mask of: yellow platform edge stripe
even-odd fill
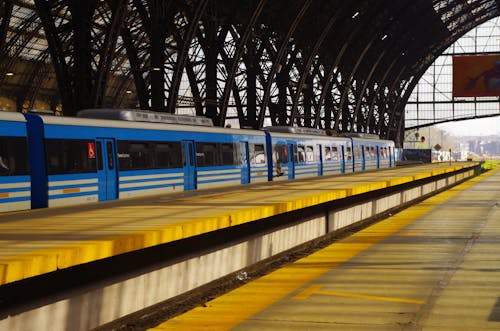
[[[373,225],[287,266],[246,284],[230,292],[188,312],[173,318],[149,330],[157,331],[162,330],[195,330],[214,331],[229,330],[274,303],[287,296],[297,299],[304,299],[300,296],[306,296],[320,289],[319,285],[309,283],[341,263],[346,261],[385,238],[397,232],[417,219],[423,216],[468,188],[499,170],[488,172],[427,199],[422,203],[404,210],[385,220]],[[418,300],[411,300],[397,299],[398,301],[419,304],[423,303]],[[385,299],[395,301],[394,299]]]
[[[126,234],[79,242],[73,244],[40,250],[0,259],[0,285],[9,283],[77,265],[87,263],[121,254],[154,246],[249,222],[308,207],[346,197],[388,187],[409,181],[409,177],[416,179],[415,175],[393,179],[361,184],[353,183],[351,188],[334,189],[329,191],[308,195],[274,204],[255,207],[199,218],[176,224],[170,224],[131,232]],[[449,173],[461,169],[475,167],[477,163],[469,163],[463,165],[445,166],[440,170],[432,169],[418,174],[418,176],[432,177],[434,172],[443,173]]]

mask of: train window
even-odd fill
[[[327,161],[332,161],[332,156],[331,147],[327,146],[325,148],[324,156],[324,160]]]
[[[287,146],[278,144],[279,145],[274,145],[273,150],[274,150],[273,157],[273,161],[277,163],[288,163],[288,153]]]
[[[235,155],[235,149],[233,145],[234,144],[223,143],[221,147],[222,151],[222,165],[234,165],[236,160]]]
[[[182,166],[185,167],[186,165],[186,154],[185,145],[181,148],[181,152]],[[192,155],[189,150],[189,160],[191,163]],[[188,144],[188,146],[191,146],[191,144]]]
[[[119,170],[142,170],[153,169],[176,168],[182,167],[183,161],[183,155],[180,142],[165,142],[143,141],[118,141]]]
[[[171,148],[169,144],[165,143],[156,143],[154,146],[156,166],[160,168],[168,168],[170,163],[169,160],[171,156],[174,156],[171,150]]]
[[[181,146],[180,143],[174,142],[163,142],[159,143],[154,143],[154,152],[155,168],[181,168],[183,163],[182,160]]]
[[[347,147],[346,150],[346,159],[348,160],[352,160],[352,151],[351,147]]]
[[[189,165],[191,166],[195,165],[193,163],[194,160],[193,159],[193,146],[190,142],[188,146],[189,156]],[[184,160],[185,160],[184,156],[183,159]],[[184,149],[183,150],[184,152]]]
[[[296,145],[295,152],[296,150],[295,157],[295,162],[298,163],[302,163],[306,161],[306,159],[305,150],[303,145]]]
[[[96,147],[95,149],[97,161],[97,169],[99,170],[103,170],[103,163],[102,150],[102,146],[101,142],[96,142]]]
[[[362,146],[354,146],[354,154],[355,160],[361,160],[362,156]]]
[[[314,152],[314,148],[311,146],[306,146],[306,162],[313,162],[315,161]]]
[[[113,170],[114,168],[114,159],[113,146],[111,142],[107,142],[106,145],[107,154],[108,168],[109,170]]]
[[[189,144],[189,165],[192,167],[194,165],[194,161],[193,156],[194,155],[193,150],[193,144]],[[185,160],[184,158],[181,159]]]
[[[266,160],[265,149],[263,144],[251,144],[250,147],[250,156],[251,164],[255,165],[259,165],[266,164]]]
[[[215,166],[219,165],[219,162],[217,152],[217,148],[215,143],[197,143],[196,146],[197,153],[196,154],[197,161],[197,165],[201,167],[208,166]]]
[[[280,154],[279,159],[280,159],[282,163],[288,163],[289,161],[288,148],[289,147],[285,145],[281,145],[280,152]]]
[[[248,143],[244,142],[242,142],[238,145],[237,146],[237,152],[235,153],[235,157],[237,161],[235,164],[239,164],[238,163],[244,166],[246,166],[248,162],[247,155]]]
[[[233,164],[236,165],[242,165],[246,164],[247,160],[246,159],[246,146],[243,145],[239,143],[235,143],[234,145],[233,143]]]
[[[27,139],[24,137],[12,137],[2,136],[0,139],[0,176],[25,175],[29,174],[28,147]]]
[[[335,146],[333,146],[332,149],[331,156],[331,160],[335,161],[339,160],[338,148]]]
[[[139,170],[148,169],[152,168],[151,156],[150,150],[147,142],[129,141],[118,141],[118,150],[119,166],[119,170]]]
[[[150,163],[149,160],[149,151],[147,143],[143,142],[130,142],[128,148],[129,160],[130,164],[127,170],[134,170],[145,169],[149,168]]]
[[[374,146],[365,146],[365,157],[370,158],[372,158],[371,159],[376,157],[375,149]]]
[[[48,139],[45,141],[47,164],[47,171],[49,175],[58,174],[83,173],[96,172],[96,158],[89,155],[88,150],[89,143],[93,145],[94,141],[82,140],[52,139]]]

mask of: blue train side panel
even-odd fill
[[[273,166],[270,173],[272,176],[273,180],[282,180],[313,177],[344,173],[346,168],[346,162],[352,162],[352,159],[346,160],[344,151],[350,148],[350,139],[343,137],[334,137],[328,136],[323,132],[316,133],[314,130],[306,129],[309,133],[304,135],[299,132],[287,131],[290,128],[278,127],[276,131],[274,128],[268,128],[271,139],[272,157]]]
[[[268,168],[265,132],[248,130],[232,130],[217,128],[203,128],[155,123],[132,122],[74,118],[71,119],[33,115],[30,119],[33,136],[42,136],[46,139],[35,140],[39,153],[45,149],[47,168],[38,170],[39,178],[46,174],[46,184],[40,179],[37,206],[44,206],[42,200],[50,207],[160,194],[176,191],[238,185],[268,180]],[[140,160],[145,167],[141,165],[125,166],[131,162],[134,148],[144,148],[148,151],[149,145],[159,145],[165,146],[169,144],[177,146],[175,152],[164,152],[177,159],[176,165],[149,167],[149,159]],[[212,156],[197,148],[210,148],[212,146],[220,147],[220,155],[214,165],[206,160]],[[74,156],[70,161],[58,154],[61,150],[65,150],[69,156]],[[166,165],[168,160],[166,155],[161,161]],[[79,166],[72,167],[72,162],[78,162]],[[41,159],[42,155],[35,155],[36,159]],[[128,144],[130,149],[122,149]],[[224,154],[224,147],[229,151]]]
[[[15,113],[0,112],[0,212],[14,211],[19,210],[29,209],[31,205],[31,186],[29,172],[29,160],[27,136],[26,121],[21,114]]]
[[[353,159],[354,157],[353,167],[354,171],[360,171],[373,170],[385,168],[389,168],[395,166],[394,161],[394,143],[391,141],[369,138],[356,138],[352,137],[353,151]]]

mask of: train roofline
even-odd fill
[[[268,131],[269,133],[272,137],[283,138],[295,138],[308,139],[319,140],[336,141],[345,142],[350,141],[350,138],[345,137],[333,136],[310,135],[304,134],[292,133],[288,133],[272,131]]]
[[[26,120],[22,113],[14,112],[0,111],[0,120],[10,121],[21,122],[26,122]]]
[[[264,132],[259,130],[237,129],[213,127],[185,125],[147,122],[138,122],[103,119],[96,119],[72,117],[46,116],[39,116],[42,120],[44,124],[74,126],[84,126],[108,128],[139,129],[151,130],[172,131],[200,132],[239,135],[244,135],[265,136]]]
[[[137,122],[147,122],[171,124],[188,125],[198,126],[213,127],[213,122],[211,118],[200,116],[196,116],[177,114],[147,110],[117,109],[107,109],[87,109],[81,110],[77,113],[77,117],[97,119],[102,119],[119,120]]]
[[[349,139],[352,139],[353,141],[366,142],[383,143],[390,143],[388,144],[394,145],[394,142],[391,140],[378,139],[370,138],[351,137],[350,137]]]

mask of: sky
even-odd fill
[[[455,122],[450,122],[436,125],[437,128],[446,131],[452,135],[457,136],[477,136],[496,135],[494,134],[500,135],[500,115],[495,117],[485,118],[481,119],[467,120]]]

